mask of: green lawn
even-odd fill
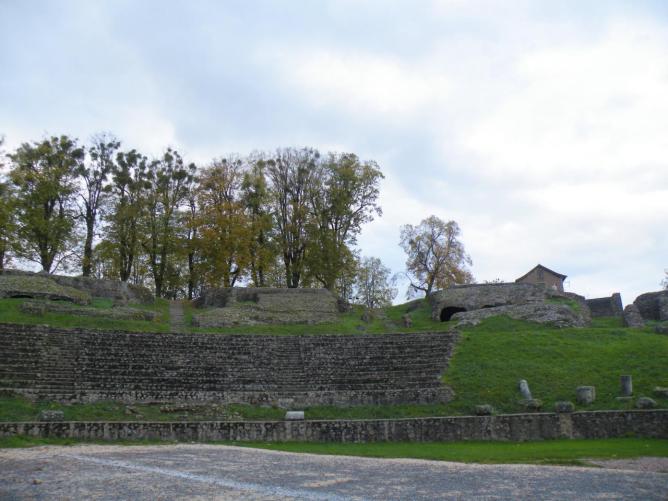
[[[619,402],[615,397],[619,396],[619,375],[628,374],[633,375],[634,395],[654,397],[662,408],[668,407],[668,399],[661,399],[651,394],[654,386],[668,386],[668,336],[656,334],[649,329],[631,329],[614,326],[618,319],[597,319],[590,328],[555,329],[500,317],[487,320],[475,328],[464,329],[444,381],[452,386],[456,393],[455,400],[447,406],[453,414],[469,413],[476,404],[490,403],[500,412],[516,412],[521,410],[517,385],[518,379],[527,379],[534,398],[543,400],[545,410],[551,410],[556,400],[575,400],[575,387],[582,385],[596,386],[596,402],[588,407],[577,406],[580,409],[626,409],[632,407],[632,402]]]
[[[523,442],[482,442],[478,441],[462,442],[379,442],[360,444],[287,442],[279,443],[253,442],[208,442],[217,445],[228,445],[290,452],[382,458],[404,458],[490,464],[541,464],[586,465],[588,460],[597,459],[621,459],[647,456],[656,457],[668,457],[668,440],[624,438],[620,439],[577,440],[558,440]],[[51,445],[66,446],[89,443],[106,444],[111,442],[56,438],[39,438],[26,436],[0,437],[0,448],[13,448]],[[135,445],[168,445],[176,442],[155,440],[123,440],[113,442],[114,445],[130,446]]]
[[[31,315],[20,311],[20,305],[26,299],[18,298],[0,299],[0,323],[35,324],[44,324],[56,327],[73,328],[87,328],[144,332],[169,332],[169,301],[162,299],[156,299],[154,304],[148,305],[132,303],[128,305],[133,308],[154,310],[158,315],[155,321],[133,320],[124,320],[82,316],[63,313],[46,313],[42,315]],[[91,306],[100,309],[106,309],[113,307],[113,300],[106,298],[93,298]]]
[[[291,452],[383,458],[408,458],[475,463],[495,463],[499,464],[520,463],[553,464],[585,464],[587,459],[609,459],[634,458],[643,456],[668,457],[668,440],[623,438],[619,439],[577,440],[557,440],[526,442],[428,442],[424,443],[406,442],[380,442],[361,444],[319,443],[290,442],[284,443],[253,443],[235,442],[233,445]]]

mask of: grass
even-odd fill
[[[610,459],[633,458],[645,456],[668,457],[668,440],[623,438],[619,439],[575,440],[558,440],[523,442],[428,442],[424,443],[406,442],[379,442],[359,444],[286,442],[282,443],[252,443],[236,442],[232,444],[239,446],[291,452],[383,458],[407,458],[475,463],[498,464],[520,463],[585,465],[587,459]]]
[[[90,317],[60,313],[48,312],[42,315],[30,315],[21,311],[20,306],[25,299],[21,298],[6,298],[0,300],[0,323],[6,323],[50,325],[54,327],[75,328],[86,328],[133,331],[138,332],[169,332],[169,301],[162,299],[156,299],[154,305],[132,304],[127,305],[134,308],[156,311],[158,315],[155,321],[135,320],[124,320]],[[99,309],[111,308],[113,304],[112,300],[105,298],[93,298],[92,306]]]
[[[207,442],[216,445],[228,445],[290,452],[380,458],[403,458],[489,464],[538,464],[587,465],[590,459],[626,459],[642,457],[668,457],[668,440],[623,438],[619,439],[576,440],[556,440],[525,442],[484,442],[478,441],[456,442],[377,442],[360,444],[342,443],[316,443],[294,442],[271,443],[261,442]],[[0,448],[20,448],[49,445],[68,446],[83,444],[98,444],[130,446],[139,445],[169,445],[177,442],[157,440],[128,440],[106,441],[63,438],[42,438],[18,435],[9,437],[0,437]]]
[[[652,390],[655,386],[668,386],[668,337],[655,334],[649,329],[634,329],[611,327],[617,320],[598,319],[590,328],[555,329],[546,326],[517,321],[504,317],[490,318],[473,328],[464,329],[449,368],[444,377],[444,382],[452,386],[456,393],[455,399],[447,406],[455,414],[467,413],[477,404],[489,403],[501,412],[516,412],[521,410],[517,385],[518,379],[526,379],[534,397],[543,400],[545,409],[552,409],[556,400],[574,400],[576,386],[591,385],[596,387],[596,401],[590,406],[578,409],[628,409],[634,402],[621,402],[615,399],[619,394],[619,376],[625,374],[633,375],[634,396],[651,396],[656,399],[660,407],[668,407],[668,399],[653,397]]]

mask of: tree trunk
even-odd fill
[[[93,253],[92,246],[94,235],[94,226],[87,216],[86,226],[87,224],[86,233],[86,237],[84,245],[84,253],[82,263],[82,276],[88,277],[92,274],[93,262]]]

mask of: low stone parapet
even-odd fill
[[[442,417],[403,419],[240,422],[0,422],[0,437],[21,435],[45,438],[51,437],[87,440],[122,440],[223,441],[255,441],[274,442],[295,441],[348,443],[352,442],[405,441],[417,442],[474,440],[493,441],[528,441],[554,439],[594,439],[627,437],[668,439],[668,410],[651,410],[647,411],[606,411],[578,412],[565,414],[543,413],[482,416]]]

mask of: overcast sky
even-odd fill
[[[665,0],[537,1],[414,0],[262,1],[41,1],[0,0],[0,133],[5,135],[7,148],[51,134],[69,134],[86,141],[96,132],[111,131],[129,146],[157,156],[169,145],[178,148],[188,160],[203,164],[216,156],[284,146],[312,146],[324,151],[347,151],[378,162],[385,175],[380,198],[385,215],[366,227],[359,243],[364,255],[378,256],[397,273],[406,259],[398,245],[400,224],[415,224],[431,214],[458,221],[476,280],[513,280],[539,263],[569,276],[566,289],[594,298],[619,290],[626,304],[642,292],[658,289],[668,263],[668,4]]]

